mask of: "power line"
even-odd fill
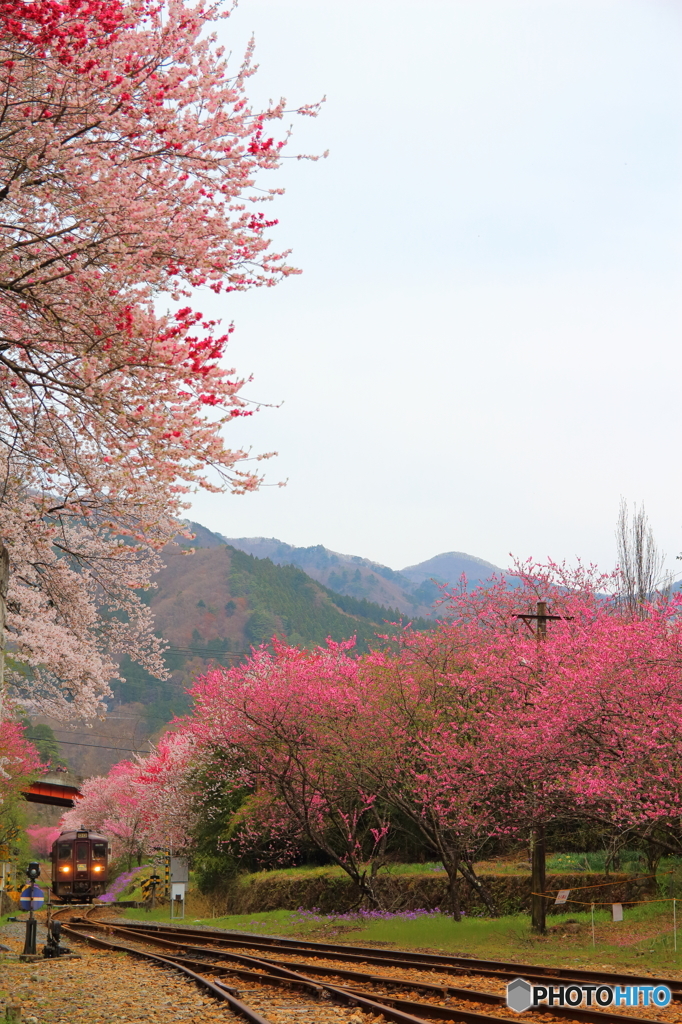
[[[88,732],[88,734],[92,737],[109,739],[113,737],[111,737],[105,734],[92,733]],[[61,740],[57,734],[55,734],[55,739],[58,744],[63,743],[71,743],[69,742],[78,743],[76,741]],[[38,740],[30,741],[35,743],[42,741]],[[88,744],[82,744],[85,745],[90,745]]]
[[[188,647],[168,646],[164,648],[164,653],[168,651],[174,652],[195,654],[202,657],[215,655],[218,654],[235,656],[244,656],[250,652],[244,651],[234,651],[226,649],[199,649]]]
[[[79,743],[71,741],[67,741],[57,740],[58,744],[85,747],[89,747],[104,750],[113,750],[140,753],[149,753],[149,751],[144,751],[139,749],[114,747],[102,745]]]

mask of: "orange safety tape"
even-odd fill
[[[572,886],[568,891],[575,891],[600,887],[608,885],[623,884],[634,881],[650,878],[662,877],[674,874],[674,872],[670,871],[658,874],[652,874],[644,876],[629,876],[611,881],[587,886]],[[536,895],[551,895],[564,890],[559,889],[557,890],[552,890],[542,894],[533,894]]]
[[[669,897],[660,899],[636,901],[618,900],[619,901],[578,901],[567,898],[565,902],[569,902],[587,906],[596,906],[601,905],[608,906],[612,906],[614,902],[617,902],[623,905],[642,904],[657,902],[672,902],[675,900],[682,902],[679,897]],[[532,892],[531,895],[538,896],[547,896],[543,893],[536,893]]]

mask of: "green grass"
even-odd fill
[[[411,919],[403,915],[384,919],[370,919],[347,915],[323,917],[285,910],[199,919],[188,913],[183,922],[188,925],[200,924],[229,930],[356,943],[439,950],[466,956],[559,966],[595,965],[634,972],[651,969],[682,974],[682,858],[666,858],[659,867],[659,899],[679,894],[679,953],[673,949],[672,910],[671,902],[654,902],[625,908],[625,921],[613,923],[610,908],[595,908],[595,945],[592,941],[592,924],[589,908],[576,904],[560,914],[548,913],[548,935],[538,937],[531,932],[528,915],[519,914],[493,919],[475,917],[458,922],[441,913]],[[548,858],[548,873],[604,872],[604,853],[551,854]],[[267,879],[341,877],[340,867],[303,867],[260,872],[243,878],[245,885]],[[479,863],[476,868],[480,874],[520,874],[528,871],[519,857]],[[400,876],[442,872],[442,865],[433,863],[389,865],[389,872]],[[622,855],[620,869],[638,876],[647,873],[637,850]],[[149,913],[141,909],[125,911],[127,917],[138,920],[168,921],[170,917],[168,905]],[[574,923],[567,932],[564,926]]]
[[[446,915],[438,914],[409,919],[401,917],[379,920],[320,918],[282,910],[260,913],[197,919],[191,915],[185,916],[184,925],[200,924],[233,931],[337,941],[445,951],[458,955],[551,965],[594,966],[638,972],[649,970],[682,972],[682,927],[678,935],[679,952],[673,950],[672,911],[670,903],[652,903],[625,910],[623,923],[612,923],[610,911],[596,909],[595,914],[595,944],[593,948],[590,912],[548,914],[548,935],[538,936],[531,934],[529,916],[520,914],[495,919],[473,918],[455,922]],[[125,910],[125,917],[136,920],[168,921],[170,912],[166,906],[150,914],[142,910]],[[576,933],[565,932],[563,926],[574,921],[579,926]]]
[[[302,866],[259,871],[254,873],[242,876],[243,882],[249,884],[266,879],[290,878],[347,877],[346,872],[340,867],[336,865],[315,866],[306,865]],[[415,875],[427,873],[443,873],[443,866],[438,862],[404,864],[398,863],[388,865],[382,869],[382,874],[401,875]]]
[[[607,856],[605,851],[589,852],[549,853],[546,859],[546,871],[552,874],[605,873]],[[531,872],[528,855],[524,850],[515,856],[481,861],[476,864],[477,873],[484,874],[518,875]],[[646,862],[642,854],[634,849],[621,852],[620,864],[617,868],[610,866],[610,871],[636,875],[647,874]],[[665,870],[662,866],[661,871]]]
[[[606,857],[605,851],[584,853],[554,853],[547,856],[546,866],[548,874],[604,873]],[[305,865],[298,867],[264,870],[243,876],[243,884],[252,884],[260,881],[290,878],[343,877],[346,873],[336,865],[315,866]],[[530,873],[530,866],[523,851],[515,856],[478,862],[475,866],[478,875],[503,875],[522,876]],[[424,863],[390,863],[381,869],[381,873],[396,876],[434,874],[443,874],[442,863],[433,861]],[[647,875],[646,865],[638,851],[624,851],[621,856],[621,863],[616,873]],[[678,871],[682,878],[682,858],[664,858],[661,862],[658,873],[662,881],[671,870]]]

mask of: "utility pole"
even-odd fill
[[[532,894],[531,899],[531,918],[532,930],[539,934],[544,934],[546,927],[545,897],[536,894],[545,892],[546,880],[546,851],[544,829],[543,823],[535,823],[531,829],[530,839],[531,883]],[[535,636],[538,642],[545,641],[547,634],[547,621],[564,619],[564,616],[548,614],[546,601],[537,601],[536,614],[517,614],[513,617],[522,619],[533,633],[531,622],[536,622]]]
[[[5,629],[6,609],[9,578],[9,552],[6,546],[0,540],[0,723],[3,719],[4,703],[4,672],[5,650]]]

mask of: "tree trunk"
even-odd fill
[[[457,880],[457,873],[459,865],[459,860],[456,854],[451,857],[443,856],[443,865],[446,871],[448,878],[447,898],[449,908],[454,921],[461,921],[461,915],[459,895]]]
[[[544,829],[542,825],[534,827],[531,831],[531,889],[533,894],[531,897],[532,929],[535,933],[544,934],[545,930],[545,897],[540,894],[545,892],[546,878],[546,855],[544,833]]]
[[[373,881],[376,877],[379,871],[385,864],[386,850],[388,835],[388,833],[384,833],[381,839],[377,850],[374,851],[371,862],[370,877]]]
[[[9,575],[9,552],[5,545],[0,540],[0,723],[3,719],[4,705],[4,676],[5,642],[6,600],[8,591]]]
[[[478,894],[485,904],[488,911],[491,917],[495,917],[499,916],[499,911],[496,903],[492,895],[477,876],[474,870],[472,863],[462,861],[459,866],[462,875],[474,892]]]
[[[664,852],[663,847],[653,839],[648,838],[645,846],[645,850],[647,865],[647,873],[653,877],[649,879],[649,884],[653,890],[656,884],[656,874],[659,863]]]
[[[329,856],[331,860],[345,871],[362,894],[360,902],[366,900],[369,905],[379,910],[385,909],[373,886],[371,873],[366,870],[361,870],[360,865],[353,861],[346,861],[336,853],[330,845],[310,830],[306,829],[307,835],[315,845]]]
[[[605,873],[607,878],[612,867],[614,871],[620,870],[621,866],[620,850],[621,848],[616,837],[613,837],[611,840],[607,849],[607,856],[605,862]]]

